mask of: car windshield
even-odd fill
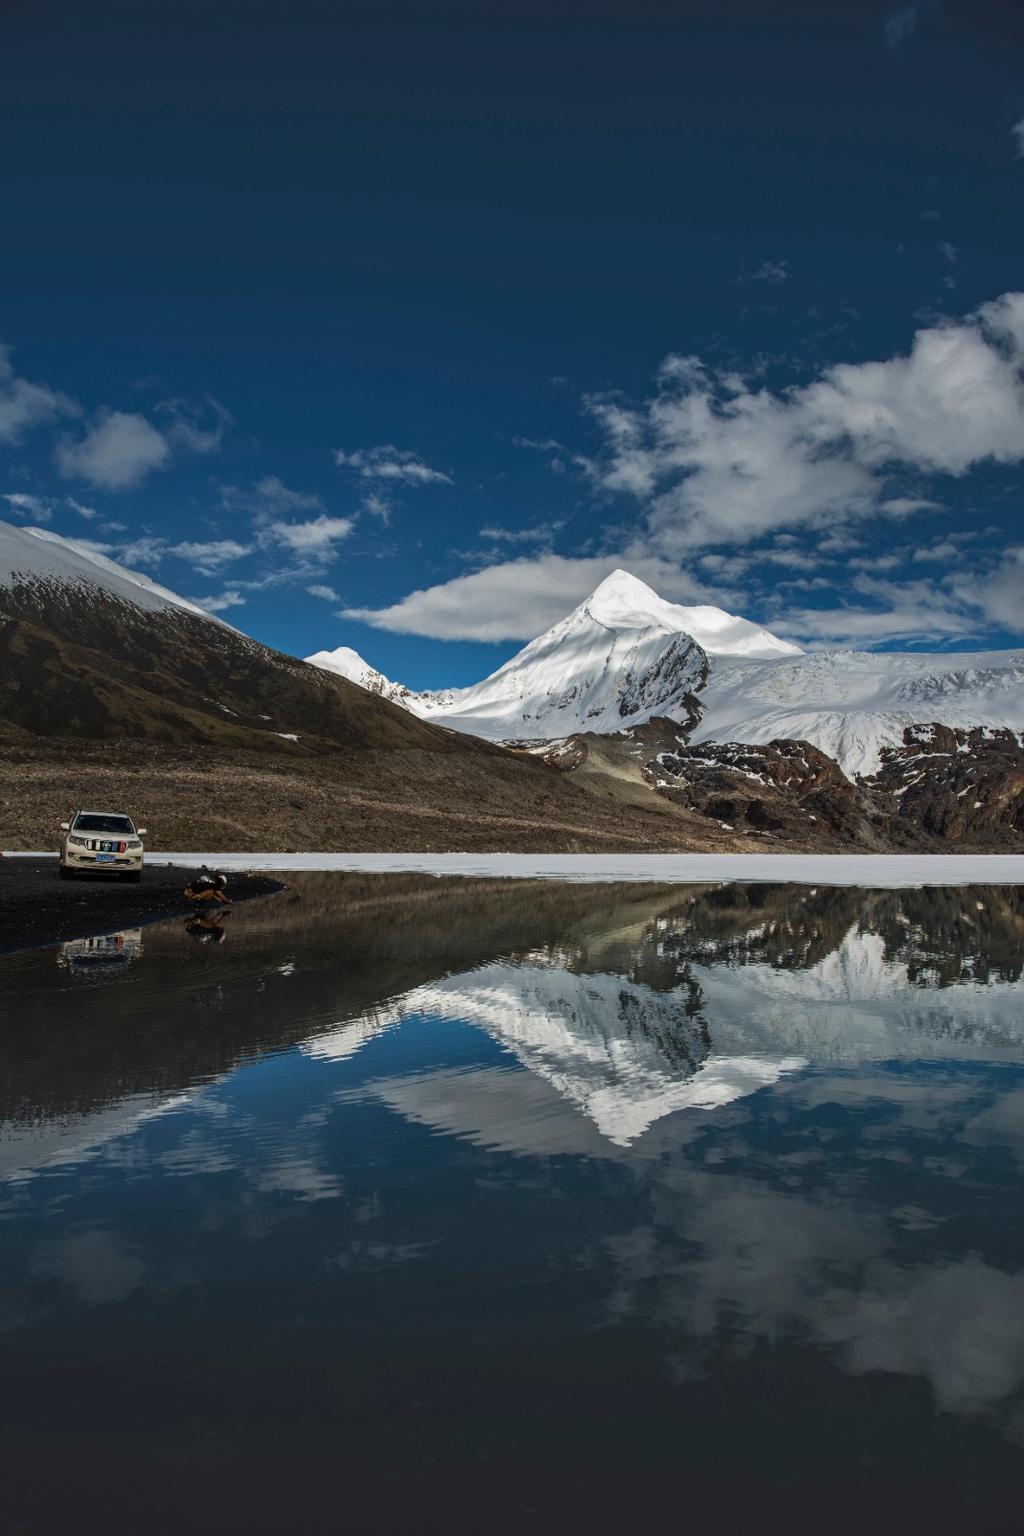
[[[134,828],[129,818],[121,815],[94,813],[80,813],[74,821],[73,831],[84,832],[133,835]]]

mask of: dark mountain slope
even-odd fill
[[[548,765],[420,719],[346,680],[261,645],[168,594],[96,564],[68,546],[3,528],[8,568],[0,567],[0,842],[11,848],[52,846],[58,821],[76,804],[123,804],[151,825],[154,847],[235,848],[470,849],[667,848],[714,845],[697,818],[682,817],[671,806],[623,807],[615,798],[567,780]]]

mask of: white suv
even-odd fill
[[[123,813],[104,811],[79,810],[70,822],[61,822],[62,839],[59,857],[60,878],[68,878],[78,871],[88,870],[119,875],[138,882],[142,872],[144,853],[142,839],[146,834],[146,828],[136,828],[131,818]]]

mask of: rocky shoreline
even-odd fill
[[[0,858],[0,954],[133,928],[182,914],[188,909],[181,893],[195,871],[156,863],[148,864],[138,885],[99,876],[81,876],[66,882],[59,880],[56,858]],[[229,893],[232,903],[270,895],[283,889],[281,882],[269,876],[254,874],[232,874],[229,878]]]

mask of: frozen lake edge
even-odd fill
[[[981,884],[1024,884],[1024,855],[953,855],[637,854],[303,853],[153,852],[148,858],[151,865],[206,865],[224,870],[282,873],[310,871],[533,879],[596,882],[716,883],[736,881],[853,886],[879,888]],[[4,853],[4,857],[40,857],[45,855]]]

